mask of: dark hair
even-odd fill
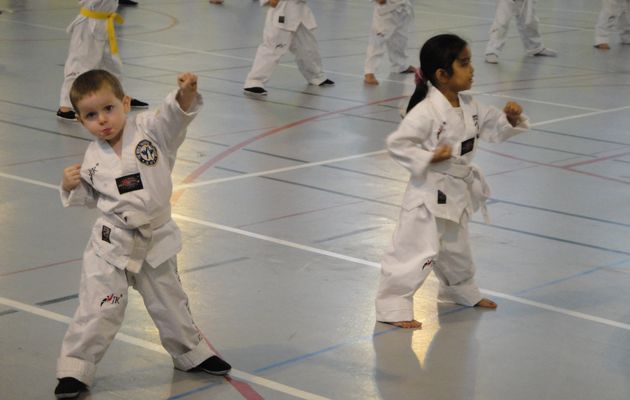
[[[110,89],[117,98],[121,100],[124,98],[124,93],[120,81],[112,74],[104,70],[90,70],[78,76],[73,83],[69,94],[71,103],[75,111],[79,113],[80,112],[77,105],[81,99],[88,95],[98,91],[106,86]]]
[[[428,92],[428,81],[436,87],[436,71],[443,68],[450,76],[453,72],[452,65],[462,51],[466,48],[468,44],[465,40],[454,34],[442,34],[433,37],[427,40],[422,47],[420,51],[420,68],[422,76],[422,80],[416,85],[416,88],[408,104],[407,113],[417,104],[425,98]]]

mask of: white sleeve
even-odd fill
[[[61,184],[59,188],[62,205],[65,207],[74,206],[85,206],[89,208],[93,208],[96,206],[97,198],[97,194],[90,185],[86,183],[82,178],[79,185],[71,191],[64,190]]]
[[[186,128],[199,112],[204,101],[199,93],[187,111],[182,110],[176,99],[178,90],[173,90],[166,98],[159,109],[146,112],[139,114],[137,121],[139,127],[158,143],[164,145],[169,152],[174,153],[183,142],[186,132]]]
[[[513,136],[530,129],[528,117],[524,114],[522,114],[518,125],[514,127],[510,124],[504,112],[493,106],[489,106],[478,103],[477,104],[480,128],[480,139],[490,142],[501,142],[506,140]]]
[[[414,113],[407,116],[401,123],[398,129],[387,138],[387,148],[392,158],[409,171],[413,177],[419,177],[425,175],[433,156],[433,152],[423,148],[424,142],[428,139],[431,132],[431,123],[428,118],[420,119]],[[410,118],[411,115],[417,118]]]

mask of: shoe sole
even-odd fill
[[[256,93],[248,91],[243,91],[244,94],[247,95],[255,97],[262,97],[267,96],[268,93],[267,92],[261,93]]]
[[[82,392],[78,392],[74,393],[71,393],[55,394],[56,398],[59,399],[71,399],[79,397]]]
[[[201,368],[202,371],[211,375],[220,376],[224,376],[228,374],[232,370],[230,369],[229,369],[221,371],[213,371]]]
[[[60,116],[57,116],[58,119],[63,121],[72,122],[78,122],[78,120],[76,118],[72,119],[65,118]]]

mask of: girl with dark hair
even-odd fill
[[[406,116],[397,130],[387,138],[387,147],[393,158],[411,172],[410,181],[403,199],[399,221],[393,236],[392,246],[383,257],[379,288],[376,300],[376,320],[404,328],[420,328],[422,324],[413,318],[413,297],[432,269],[440,282],[438,300],[469,306],[496,308],[496,303],[482,296],[474,280],[475,269],[469,245],[467,224],[473,213],[480,209],[487,218],[485,203],[489,196],[489,188],[480,170],[472,162],[479,139],[494,142],[500,142],[527,129],[529,125],[520,105],[509,101],[503,110],[477,103],[470,95],[460,93],[471,88],[474,70],[471,63],[471,52],[466,41],[455,35],[443,34],[429,39],[420,50],[420,74],[415,91],[411,98]]]

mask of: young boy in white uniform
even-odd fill
[[[122,17],[116,13],[118,6],[118,0],[78,0],[81,7],[80,13],[68,27],[67,31],[71,36],[68,56],[64,68],[64,80],[60,93],[60,106],[56,115],[63,120],[76,121],[76,115],[72,108],[69,96],[70,89],[75,78],[82,73],[92,69],[105,69],[116,76],[120,80],[122,73],[122,62],[118,53],[117,44],[114,25],[125,22]],[[131,108],[147,108],[148,104],[136,99],[131,99]]]
[[[87,390],[92,383],[96,367],[121,325],[127,303],[128,286],[133,286],[142,296],[148,311],[158,328],[162,345],[172,357],[175,368],[186,371],[195,369],[218,375],[226,375],[232,367],[214,354],[194,323],[188,307],[188,300],[178,278],[176,254],[182,249],[181,234],[171,216],[170,199],[172,192],[171,174],[179,147],[185,138],[186,128],[200,110],[202,100],[196,89],[197,77],[189,72],[178,76],[179,89],[169,94],[160,109],[127,118],[130,107],[130,98],[124,95],[119,82],[112,74],[102,70],[91,70],[77,77],[69,94],[79,120],[96,139],[88,146],[82,163],[65,168],[61,188],[62,205],[96,207],[102,212],[94,226],[84,254],[78,308],[64,338],[57,366],[58,385],[55,391],[57,398],[72,398]]]
[[[620,30],[622,44],[630,44],[630,17],[628,13],[630,10],[630,0],[602,0],[602,6],[595,29],[595,47],[599,49],[606,50],[610,49],[610,37],[615,30]]]
[[[408,31],[414,17],[413,9],[409,0],[373,0],[374,6],[372,24],[366,56],[364,71],[364,83],[372,85],[379,85],[375,74],[387,51],[391,65],[391,69],[397,73],[415,73],[415,68],[407,63],[407,54],[406,50],[408,38]]]
[[[535,8],[536,0],[498,0],[495,17],[490,32],[490,38],[485,50],[485,61],[494,64],[498,64],[498,58],[506,42],[509,25],[512,17],[516,17],[517,27],[522,41],[528,55],[533,56],[545,56],[554,57],[558,54],[556,51],[543,46],[538,27],[539,20],[535,13]]]
[[[289,50],[295,55],[298,68],[310,85],[327,86],[334,85],[333,81],[325,77],[323,70],[318,44],[313,32],[317,26],[314,15],[304,0],[260,0],[261,6],[269,6],[263,33],[263,42],[258,48],[252,68],[247,77],[244,86],[245,94],[263,96],[267,94],[264,85],[270,78],[281,57]]]

